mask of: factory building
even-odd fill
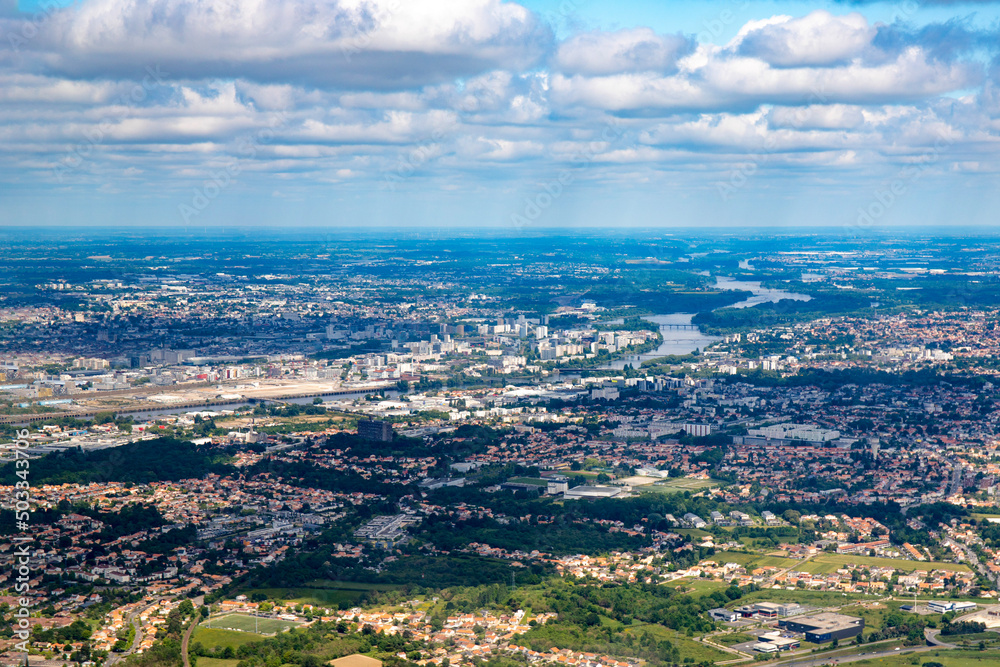
[[[812,615],[796,617],[779,621],[779,626],[796,633],[804,633],[806,641],[819,644],[829,642],[835,639],[840,640],[856,637],[864,630],[864,619],[833,613],[820,613]]]

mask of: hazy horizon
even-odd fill
[[[518,235],[533,227],[835,227],[864,231],[873,227],[991,225],[1000,202],[997,143],[1000,126],[1000,2],[905,0],[894,2],[727,0],[691,3],[630,0],[612,5],[585,0],[472,0],[457,4],[423,0],[266,0],[253,4],[226,4],[211,0],[82,0],[77,3],[0,0],[0,112],[3,126],[0,225],[257,226],[507,228]]]

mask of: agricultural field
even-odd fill
[[[709,559],[721,564],[730,562],[739,564],[745,567],[749,570],[759,567],[772,567],[785,568],[794,567],[801,562],[800,560],[781,557],[779,556],[770,556],[737,552],[718,552]]]
[[[834,572],[847,564],[856,564],[864,566],[870,566],[891,567],[901,571],[910,572],[916,570],[945,570],[955,572],[969,572],[968,566],[961,564],[938,562],[926,562],[898,559],[866,557],[865,556],[832,554],[822,554],[814,557],[802,565],[798,570],[816,574],[828,574]]]
[[[709,594],[717,590],[724,590],[729,588],[729,583],[715,580],[685,577],[665,583],[667,586],[695,596]]]
[[[262,635],[271,635],[288,630],[301,624],[297,622],[271,618],[259,618],[242,614],[229,614],[224,616],[209,619],[204,622],[208,629],[230,630],[252,634],[256,632]]]
[[[758,554],[739,552],[719,551],[709,559],[719,563],[726,563],[730,562],[742,565],[747,565],[762,557]]]

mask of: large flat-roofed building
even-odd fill
[[[360,420],[358,423],[358,430],[357,432],[359,436],[368,440],[387,442],[392,441],[393,435],[392,425],[388,422],[376,420]]]
[[[714,620],[724,622],[735,622],[739,617],[735,612],[724,608],[709,609],[708,615]]]
[[[971,611],[977,608],[977,604],[970,602],[938,601],[929,601],[926,606],[932,611],[938,613],[945,613],[950,611],[963,612]]]
[[[769,426],[747,430],[749,436],[760,438],[784,440],[798,440],[810,442],[826,442],[840,438],[840,431],[820,428],[814,425],[785,423]]]
[[[779,621],[779,625],[793,632],[804,633],[806,640],[817,644],[831,641],[835,639],[839,640],[858,636],[864,629],[864,619],[833,613],[820,613],[786,620]]]
[[[774,618],[788,616],[801,613],[805,610],[801,606],[795,603],[781,603],[762,602],[753,604],[752,608],[757,610],[759,617],[770,618]]]
[[[564,499],[581,499],[612,498],[623,494],[623,489],[619,487],[597,486],[585,486],[587,485],[570,488],[564,492]]]
[[[766,649],[762,650],[756,647],[762,644],[769,644],[775,647],[779,651],[793,650],[801,646],[800,640],[796,638],[782,636],[780,632],[774,631],[770,631],[758,635],[758,645],[753,648],[759,652],[774,652]]]

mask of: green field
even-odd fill
[[[762,556],[759,554],[737,552],[719,551],[706,560],[712,560],[718,563],[736,563],[742,565],[746,565],[755,561]]]
[[[211,657],[198,656],[196,667],[236,667],[240,660],[234,659],[210,658]]]
[[[519,477],[510,479],[507,481],[511,483],[524,484],[528,484],[541,487],[546,487],[548,483],[547,481],[542,479],[532,478]]]
[[[736,644],[748,642],[756,640],[756,636],[750,634],[737,632],[716,636],[710,639],[715,642],[727,646],[732,646]]]
[[[937,562],[924,562],[908,560],[884,558],[876,558],[852,555],[823,554],[815,557],[802,565],[798,570],[815,574],[829,574],[848,564],[856,564],[864,566],[871,566],[892,567],[901,571],[909,572],[916,570],[945,570],[955,572],[968,572],[969,568],[965,565],[961,564]]]
[[[692,529],[676,529],[672,532],[685,536],[691,537],[692,539],[701,538],[706,536],[710,536],[711,534],[704,530],[691,528]]]
[[[211,629],[232,630],[251,634],[255,631],[263,635],[269,635],[288,630],[302,624],[297,622],[268,618],[257,618],[247,615],[236,613],[209,619],[203,623]]]
[[[885,624],[886,618],[892,611],[899,610],[902,605],[911,603],[899,601],[889,601],[887,602],[881,602],[875,607],[869,606],[867,607],[860,604],[843,607],[839,613],[845,614],[851,616],[857,616],[865,619],[865,630],[879,631]],[[922,618],[939,620],[942,615],[932,614]]]
[[[683,659],[691,658],[694,663],[705,661],[713,663],[733,658],[734,656],[695,641],[676,631],[657,624],[641,624],[637,623],[627,628],[625,632],[637,637],[648,631],[659,641],[668,640],[679,650]]]
[[[692,595],[700,595],[709,594],[717,590],[724,590],[729,588],[729,583],[710,579],[703,579],[686,577],[666,583],[667,586]]]
[[[959,635],[942,636],[941,640],[950,643],[962,646],[978,645],[981,640],[988,645],[994,647],[1000,640],[1000,634],[994,631],[984,631],[984,632]]]
[[[244,644],[264,640],[265,636],[252,633],[212,628],[208,628],[200,624],[195,630],[191,640],[192,644],[199,643],[210,649],[217,647],[224,648],[229,647],[235,649]]]
[[[865,599],[864,595],[843,594],[839,592],[826,591],[766,589],[768,590],[760,590],[749,593],[738,600],[726,605],[728,608],[756,602],[794,602],[804,605],[823,607],[835,605],[841,605],[851,601]]]
[[[723,485],[726,483],[719,480],[711,479],[673,478],[637,488],[641,493],[677,493],[685,491],[697,492],[712,487]]]
[[[756,554],[750,554],[738,552],[718,552],[706,560],[713,560],[719,564],[732,562],[739,564],[751,570],[757,567],[775,567],[782,568],[794,567],[802,561],[795,559],[785,558],[777,556],[768,556]]]

